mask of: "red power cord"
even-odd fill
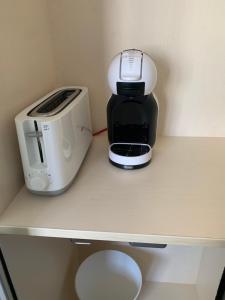
[[[93,133],[93,136],[96,136],[108,130],[106,129],[108,128],[103,128],[105,129],[102,129],[98,131]]]

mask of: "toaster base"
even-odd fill
[[[68,185],[67,184],[64,188],[54,191],[40,191],[32,190],[27,187],[27,188],[32,194],[44,196],[55,196],[60,195],[65,192],[70,188],[74,181],[76,176],[76,173],[75,175]]]

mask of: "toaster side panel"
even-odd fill
[[[71,110],[60,118],[60,119],[49,122],[42,122],[42,128],[45,152],[48,169],[48,176],[50,180],[48,191],[49,192],[61,191],[71,183],[79,169],[82,162],[85,156],[92,139],[92,132],[90,116],[89,103],[88,94],[81,98]]]

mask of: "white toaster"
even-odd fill
[[[83,160],[92,140],[92,131],[89,104],[88,89],[85,87],[69,86],[56,89],[29,106],[17,115],[15,119],[26,186],[32,192],[40,194],[51,195],[59,194],[66,190],[71,184]]]

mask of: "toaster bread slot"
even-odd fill
[[[34,124],[36,133],[36,137],[39,151],[40,159],[41,163],[44,163],[42,148],[41,142],[40,139],[40,135],[38,130],[38,126],[36,121],[34,121]]]
[[[80,94],[81,90],[79,89],[66,89],[57,92],[52,95],[46,99],[28,113],[28,116],[37,117],[47,117],[55,115],[61,111],[68,105]]]

